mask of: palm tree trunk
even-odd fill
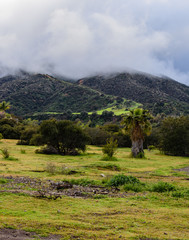
[[[140,140],[136,140],[134,141],[133,139],[132,143],[132,147],[131,152],[132,150],[132,155],[133,157],[137,157],[141,152],[143,156],[144,153],[143,148],[143,139],[138,139]]]

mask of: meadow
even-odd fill
[[[118,161],[102,161],[103,156],[101,147],[93,146],[88,146],[86,152],[78,156],[67,156],[36,154],[35,151],[38,147],[16,145],[17,140],[8,140],[2,139],[0,145],[0,149],[8,149],[10,156],[6,159],[0,156],[0,228],[21,229],[30,232],[34,232],[43,237],[53,234],[58,237],[53,239],[109,239],[162,240],[169,239],[185,240],[189,239],[189,172],[179,171],[174,170],[189,167],[189,158],[185,157],[180,157],[166,156],[162,154],[157,150],[149,151],[145,151],[146,159],[138,159],[130,158],[130,149],[126,148],[119,148],[115,156]],[[50,180],[54,183],[64,181],[75,183],[75,184],[86,183],[97,186],[104,186],[109,189],[106,184],[113,176],[119,174],[123,174],[127,176],[133,176],[140,180],[144,185],[151,186],[159,182],[165,182],[175,187],[176,191],[157,192],[148,190],[151,188],[146,188],[140,191],[125,191],[123,187],[119,187],[119,191],[115,195],[107,194],[94,194],[88,195],[83,192],[82,195],[76,196],[63,195],[55,200],[44,197],[37,197],[29,193],[36,190],[25,186],[21,183],[17,184],[17,188],[15,191],[13,181],[8,177],[12,176],[12,179],[19,177],[47,182]]]

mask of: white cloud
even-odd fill
[[[156,74],[163,74],[182,82],[188,84],[189,71],[187,63],[189,60],[189,47],[188,43],[189,35],[189,2],[185,0],[180,1],[172,0],[89,0],[13,0],[0,1],[0,62],[2,66],[13,69],[22,68],[27,70],[44,72],[53,71],[56,73],[78,78],[83,76],[100,72],[124,71],[129,68]]]

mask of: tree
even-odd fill
[[[149,120],[153,118],[152,117],[148,111],[141,108],[136,108],[138,109],[131,110],[125,115],[122,121],[125,127],[124,127],[126,132],[129,132],[131,138],[132,144],[132,149],[131,149],[133,158],[134,157],[143,157],[144,155],[143,147],[143,143],[145,135],[150,135],[151,131],[151,125]]]
[[[80,127],[76,125],[72,122],[67,120],[58,121],[54,119],[50,120],[44,120],[40,126],[40,134],[41,132],[43,142],[49,146],[51,146],[55,149],[56,149],[59,154],[67,155],[68,154],[77,154],[79,150],[84,151],[85,151],[86,145],[88,142],[88,137]]]
[[[189,156],[189,117],[187,116],[183,116],[181,117],[169,117],[163,120],[163,121],[160,127],[160,143],[159,147],[161,151],[168,155],[183,156]]]

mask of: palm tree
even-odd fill
[[[146,135],[150,135],[151,131],[151,125],[149,120],[153,118],[152,117],[150,113],[148,111],[141,108],[136,108],[138,109],[131,110],[125,115],[122,122],[125,126],[125,130],[130,133],[130,135],[132,143],[132,149],[131,149],[133,158],[134,157],[140,157],[144,156],[143,146],[144,136]]]
[[[3,111],[4,112],[10,108],[10,103],[5,101],[4,101],[0,103],[0,111]]]

